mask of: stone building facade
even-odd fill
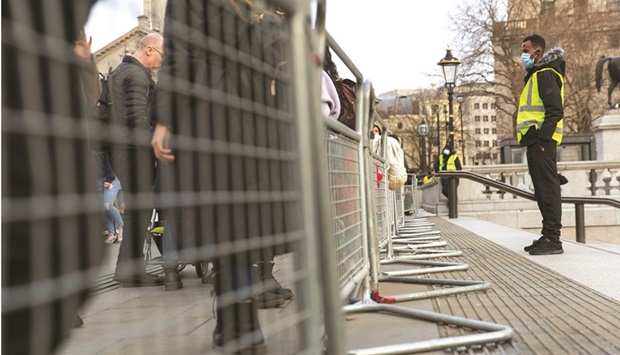
[[[377,96],[381,101],[377,106],[378,113],[385,121],[388,128],[404,140],[404,152],[411,168],[419,169],[424,165],[431,169],[437,159],[438,154],[446,144],[448,136],[448,100],[445,88],[433,86],[427,89],[395,90]],[[496,101],[491,84],[463,84],[456,87],[453,104],[454,114],[454,143],[463,165],[477,165],[496,164],[500,162],[497,129]],[[418,135],[418,126],[425,122],[429,127],[429,135],[423,139]],[[421,156],[421,144],[425,144],[425,153],[424,162]]]
[[[95,58],[99,70],[102,74],[106,75],[121,62],[123,56],[132,54],[136,51],[138,42],[146,35],[155,32],[163,33],[164,25],[164,14],[167,0],[144,0],[143,5],[144,13],[137,18],[137,25],[126,33],[103,47],[94,53]]]

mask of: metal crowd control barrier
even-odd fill
[[[370,263],[370,281],[364,284],[370,286],[373,299],[364,298],[357,304],[345,306],[344,311],[348,314],[374,312],[388,313],[388,314],[462,326],[488,333],[448,338],[444,338],[414,343],[377,347],[366,349],[351,350],[348,354],[405,354],[450,348],[466,345],[481,344],[493,342],[500,342],[510,339],[513,333],[511,328],[499,325],[429,312],[424,312],[385,303],[395,302],[406,299],[418,299],[442,296],[460,293],[465,289],[470,290],[483,290],[490,287],[490,283],[482,281],[471,281],[455,280],[415,279],[420,283],[432,285],[442,284],[456,287],[440,290],[434,290],[385,298],[379,294],[379,282],[414,282],[413,278],[395,277],[391,276],[385,277],[379,277],[380,253],[378,228],[373,219],[377,217],[375,210],[377,200],[375,193],[383,191],[376,188],[377,180],[373,175],[373,167],[377,158],[371,154],[371,143],[363,143],[364,151],[363,163],[367,166],[362,171],[362,175],[367,174],[365,180],[367,197],[365,206],[368,219],[368,232],[367,245],[368,259]],[[367,112],[371,86],[369,82],[364,82],[364,90],[365,110]],[[363,130],[369,130],[371,119],[367,114]],[[395,209],[390,212],[396,223]],[[391,245],[390,232],[387,245]],[[442,266],[456,266],[437,263]]]
[[[365,350],[374,353],[399,353],[495,341],[509,337],[509,331],[499,326],[374,302],[370,296],[379,297],[380,255],[371,146],[367,135],[373,118],[368,114],[371,87],[337,43],[324,31],[325,0],[316,0],[317,12],[311,11],[311,1],[273,0],[266,3],[280,6],[287,16],[281,26],[264,20],[260,34],[283,41],[277,44],[259,42],[264,37],[254,36],[250,52],[246,36],[235,37],[236,31],[251,32],[250,23],[240,15],[247,9],[225,0],[204,1],[225,26],[203,34],[186,16],[199,16],[207,11],[167,11],[177,16],[165,26],[170,44],[189,32],[192,41],[187,42],[198,65],[179,71],[167,91],[175,93],[171,117],[182,120],[170,126],[179,172],[200,179],[202,186],[154,194],[162,209],[184,208],[191,213],[177,223],[188,233],[182,237],[215,238],[179,247],[179,256],[186,260],[214,260],[243,263],[276,247],[292,246],[294,262],[288,265],[295,292],[294,305],[286,312],[272,312],[269,324],[261,324],[267,338],[286,332],[287,351],[303,354],[344,354],[343,314],[371,311],[453,324],[500,333],[441,339],[429,342]],[[99,230],[103,208],[100,193],[89,190],[96,182],[84,180],[93,164],[88,149],[89,140],[108,140],[111,145],[134,144],[127,160],[139,164],[123,182],[131,222],[126,222],[124,246],[131,245],[143,232],[153,208],[150,188],[153,168],[150,131],[114,125],[107,127],[85,124],[81,87],[75,80],[82,68],[72,56],[74,37],[88,16],[88,4],[74,8],[71,2],[6,0],[3,6],[3,64],[12,70],[4,70],[2,140],[10,149],[3,149],[2,273],[3,337],[3,354],[51,354],[75,320],[76,313],[100,271],[102,240],[92,241]],[[315,36],[326,40],[355,76],[357,83],[357,131],[320,119],[319,70],[314,62]],[[112,336],[137,342],[137,336],[169,326],[171,309],[147,307],[119,315],[118,321],[92,339],[92,348],[105,349]],[[209,72],[205,57],[212,63],[225,62],[231,76],[240,75],[223,87],[210,87],[211,81],[199,74]],[[252,293],[252,285],[236,286],[217,299],[219,306],[246,302]],[[185,337],[165,338],[166,345],[178,352],[207,351],[199,344],[188,344]],[[360,305],[342,307],[342,302],[357,287],[362,295]],[[246,279],[250,270],[231,267],[227,280]],[[121,265],[143,270],[143,258],[135,256]],[[166,60],[160,73],[158,96],[166,90]],[[139,353],[151,352],[152,338],[147,344],[137,343],[130,349]],[[36,22],[44,9],[55,21]],[[385,228],[389,233],[388,203],[385,194]],[[142,318],[139,328],[125,325],[135,318]],[[186,2],[169,1],[169,10]],[[210,297],[203,297],[205,309],[209,308]],[[242,81],[257,85],[240,88]],[[279,91],[274,97],[269,82]],[[192,337],[202,342],[205,336]]]
[[[360,136],[347,131],[342,124],[332,125],[325,137],[331,201],[337,256],[337,267],[341,294],[341,298],[347,298],[368,272],[368,268],[365,262],[364,228],[362,217],[362,189],[360,176],[361,168],[359,157]]]
[[[404,228],[400,228],[396,213],[390,213],[393,216],[392,227],[393,236],[389,239],[391,243],[402,244],[407,244],[407,248],[391,248],[388,246],[385,259],[381,260],[381,265],[394,264],[403,264],[420,266],[423,268],[384,272],[381,272],[382,275],[393,276],[404,276],[419,275],[438,272],[443,272],[465,270],[469,268],[469,264],[463,263],[422,260],[423,259],[441,257],[456,256],[461,255],[461,251],[449,251],[425,249],[444,246],[448,243],[444,241],[436,241],[441,238],[435,234],[440,233],[431,231],[431,223],[426,223],[424,219],[415,218],[410,219],[412,223],[408,223],[409,226],[414,226],[415,233],[404,233],[403,237],[399,239],[401,230],[407,230]],[[411,259],[407,257],[395,257],[393,251],[399,252],[400,251],[410,253],[419,251],[423,254],[414,255],[418,260]],[[396,300],[400,299],[404,300],[408,297],[420,297],[424,298],[421,293],[414,296],[401,296],[392,299]],[[392,198],[392,210],[397,212],[397,198]],[[418,279],[409,279],[405,282],[418,283]],[[478,281],[471,285],[460,285],[463,286],[478,286]],[[383,277],[380,280],[386,281],[393,280]],[[394,191],[394,195],[398,195],[399,191]],[[403,216],[403,225],[405,225],[405,221]],[[467,289],[460,289],[466,292]],[[432,268],[424,268],[429,266]]]
[[[369,144],[372,144],[372,163],[367,171],[371,176],[373,191],[375,212],[377,227],[379,247],[382,248],[388,244],[388,239],[390,236],[390,226],[391,220],[388,196],[390,195],[388,187],[388,181],[386,160],[387,126],[383,120],[379,117],[374,117],[375,124],[379,126],[383,133],[379,141],[374,140]]]
[[[509,327],[497,324],[464,318],[391,305],[381,304],[358,304],[345,307],[345,311],[349,314],[372,312],[380,312],[389,315],[393,315],[429,321],[442,324],[458,326],[484,332],[455,337],[443,338],[386,346],[368,348],[362,349],[350,350],[347,354],[356,355],[399,354],[408,354],[419,353],[458,347],[494,343],[498,343],[510,340],[513,336],[514,331]]]
[[[399,190],[394,192],[393,194],[395,207],[396,207],[395,212],[396,221],[397,225],[402,226],[404,223],[405,212],[404,199],[405,186],[404,186]]]

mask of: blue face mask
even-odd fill
[[[535,60],[530,57],[530,54],[526,53],[522,53],[521,57],[521,61],[523,65],[524,65],[526,69],[529,69],[534,65],[535,61]]]

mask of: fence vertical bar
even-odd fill
[[[336,263],[332,245],[324,240],[333,234],[331,219],[331,210],[327,193],[329,189],[327,179],[327,166],[323,143],[324,139],[324,127],[318,107],[319,78],[318,70],[310,61],[312,48],[307,39],[309,29],[310,9],[310,0],[303,0],[299,6],[299,10],[291,17],[293,70],[294,76],[296,113],[298,118],[297,137],[299,148],[301,175],[300,179],[304,214],[303,222],[307,238],[316,238],[316,250],[310,246],[301,251],[311,266],[320,256],[322,259],[318,266],[321,276],[321,283],[318,282],[318,275],[307,275],[312,279],[311,284],[317,286],[322,285],[323,314],[327,336],[327,349],[330,354],[344,354],[342,312],[338,292],[337,276],[334,271]],[[306,329],[308,334],[302,334],[306,339],[310,353],[320,353],[320,327],[317,319],[312,319],[311,326]],[[320,305],[317,300],[307,300],[311,312],[316,312],[312,317],[321,313]],[[306,240],[310,245],[311,240]]]

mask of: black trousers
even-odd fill
[[[561,194],[560,183],[557,172],[557,145],[552,139],[545,147],[543,152],[536,143],[527,147],[527,155],[528,167],[535,191],[535,195],[539,209],[543,217],[541,234],[557,242],[560,236],[562,208],[561,207]]]

